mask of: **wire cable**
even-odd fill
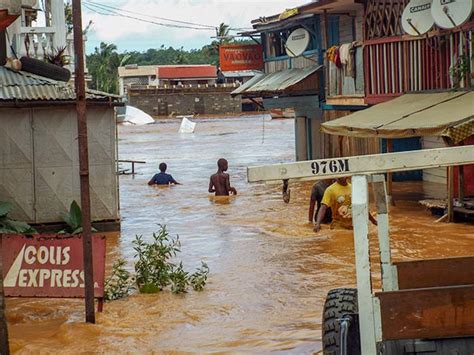
[[[152,21],[136,17],[123,14],[109,9],[104,9],[99,5],[91,4],[89,1],[87,4],[87,8],[92,11],[101,15],[108,16],[117,16],[132,19],[134,20],[161,26],[173,28],[191,29],[196,30],[215,31],[215,28],[210,28],[196,27],[181,25],[171,24]],[[84,6],[86,7],[86,2],[84,2]],[[107,13],[101,12],[102,11],[107,11]]]

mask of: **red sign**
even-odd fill
[[[84,296],[83,244],[81,235],[70,236],[66,235],[36,235],[32,236],[12,235],[4,235],[0,238],[3,263],[4,291],[6,296],[19,297],[79,298]],[[105,256],[105,236],[93,236],[94,294],[95,298],[102,298],[104,294]]]
[[[230,71],[253,70],[259,70],[263,69],[263,47],[260,45],[222,45],[219,47],[220,65],[221,71]]]

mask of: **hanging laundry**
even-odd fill
[[[327,59],[332,62],[335,63],[337,68],[341,68],[342,66],[342,64],[340,58],[339,47],[337,46],[332,46],[327,50],[326,55]]]
[[[340,59],[343,66],[344,64],[344,75],[346,76],[355,77],[355,62],[354,64],[355,46],[356,42],[351,42],[353,43],[342,44],[339,49]]]

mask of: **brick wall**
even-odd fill
[[[242,101],[240,97],[233,98],[230,94],[236,87],[222,88],[211,87],[207,88],[175,88],[171,89],[159,88],[132,88],[129,89],[128,98],[129,104],[138,108],[153,116],[184,115],[199,114],[203,115],[208,114],[227,114],[240,113]]]

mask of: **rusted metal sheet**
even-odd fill
[[[73,236],[63,235],[36,235],[32,236],[12,235],[2,235],[0,249],[2,254],[3,262],[4,290],[6,296],[17,297],[79,298],[84,298],[84,278],[82,235]],[[105,236],[94,235],[92,239],[93,249],[94,275],[94,296],[101,299],[104,295],[105,253]]]
[[[433,287],[464,285],[469,285],[474,284],[474,257],[455,257],[457,258],[435,259],[430,259],[413,261],[397,262],[393,264],[397,267],[399,289],[415,289]]]
[[[66,83],[59,82],[43,77],[20,71],[16,71],[0,66],[0,101],[7,100],[18,100],[22,101],[43,100],[75,100],[75,93],[73,87]],[[117,101],[119,96],[87,89],[87,100],[108,101],[110,100]]]
[[[380,301],[382,325],[382,340],[434,338],[474,336],[474,285],[469,286],[460,286],[397,291],[375,293]]]
[[[231,93],[231,95],[253,94],[274,93],[279,93],[284,92],[298,84],[318,71],[322,69],[322,66],[314,66],[314,67],[299,69],[290,69],[254,77],[246,83]],[[313,90],[317,90],[319,88],[314,86]]]

